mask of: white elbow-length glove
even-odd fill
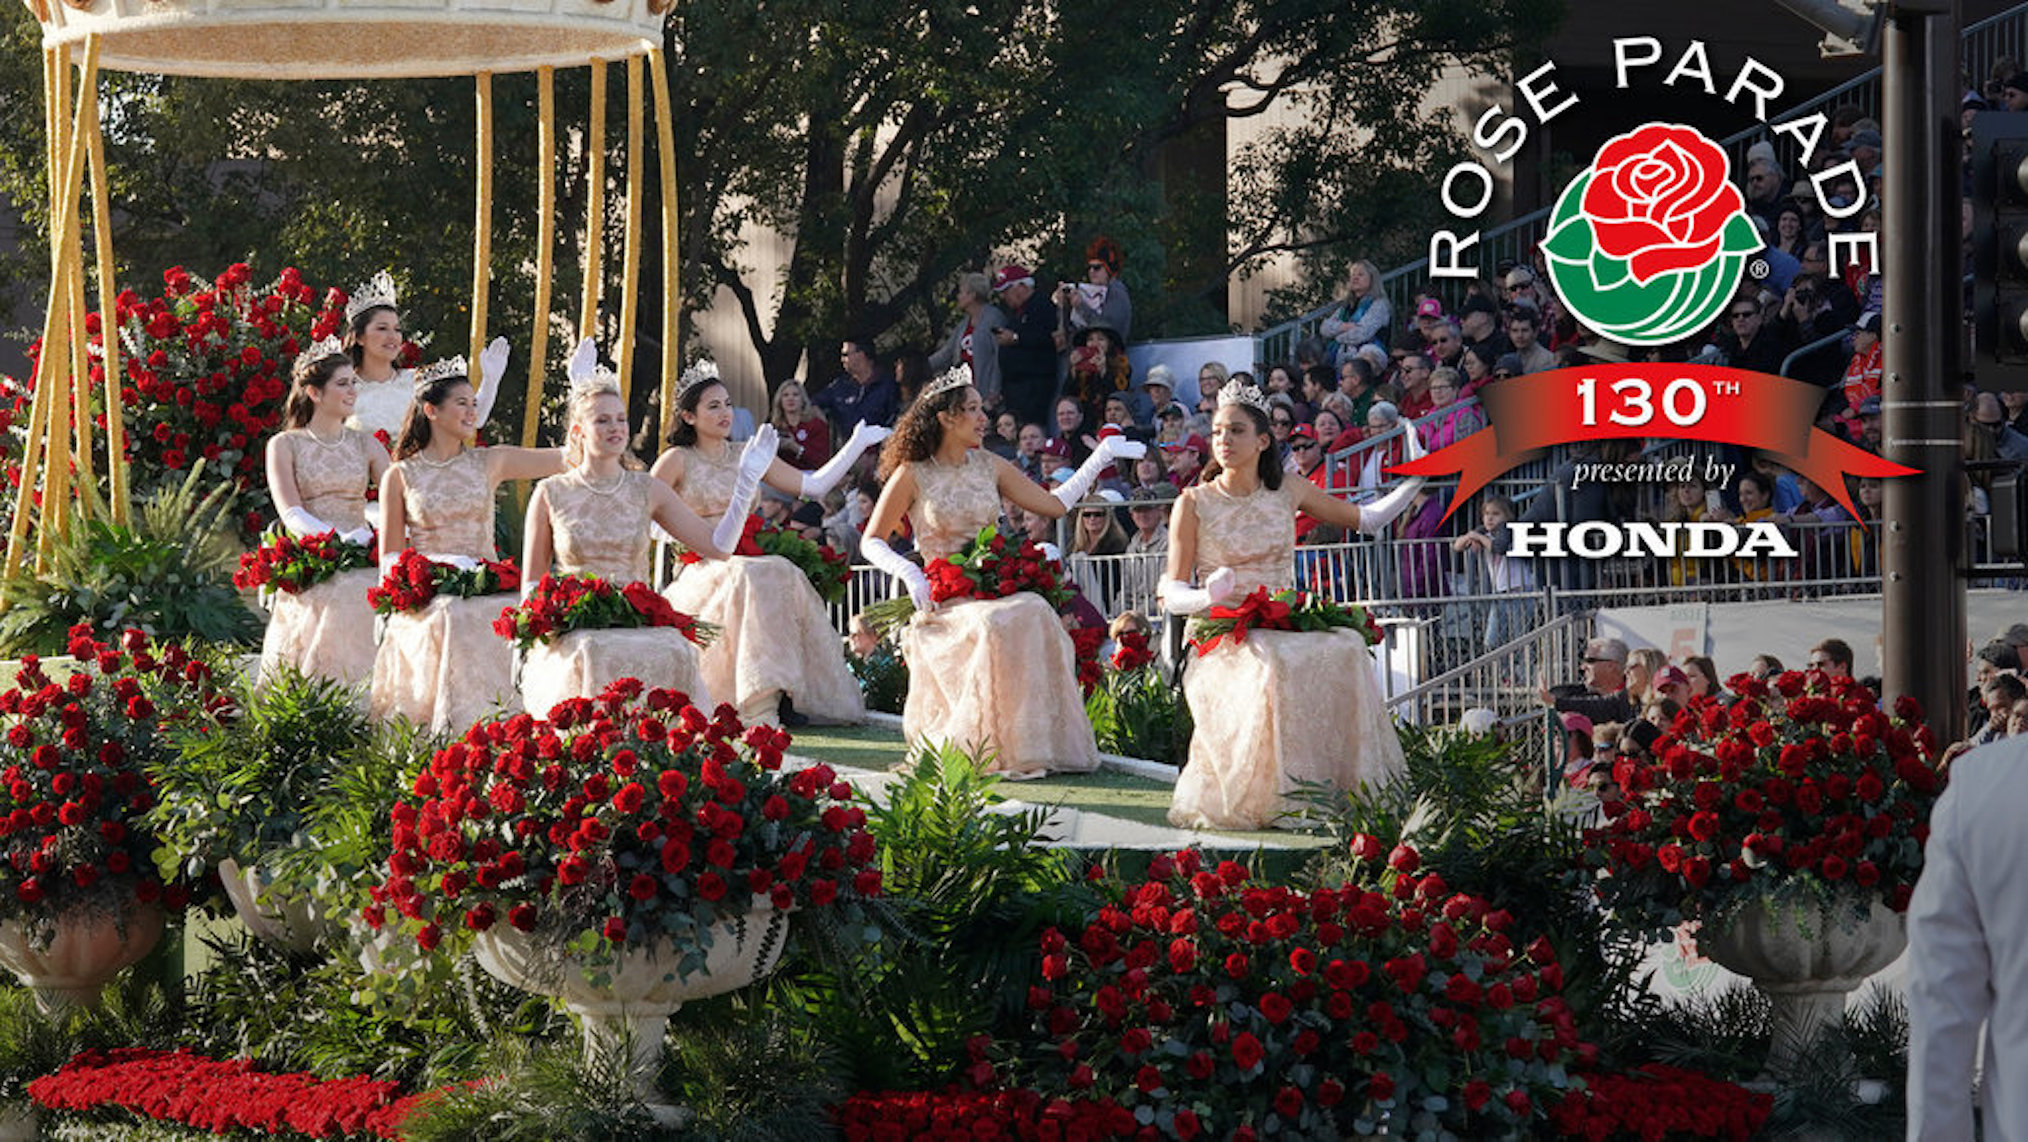
[[[1158,596],[1162,599],[1169,614],[1182,615],[1199,613],[1230,598],[1234,591],[1236,576],[1230,568],[1220,568],[1208,575],[1202,588],[1192,587],[1180,580],[1163,579],[1158,586]]]
[[[730,552],[737,546],[763,474],[775,460],[778,438],[772,425],[762,424],[743,450],[738,461],[738,472],[732,497],[712,536],[713,545],[722,552]]]
[[[1137,460],[1146,454],[1146,447],[1144,443],[1117,436],[1110,436],[1100,440],[1091,455],[1069,480],[1061,485],[1052,493],[1068,511],[1085,499],[1101,472],[1116,460]]]
[[[892,550],[885,540],[877,537],[869,536],[861,538],[860,548],[862,556],[874,567],[885,572],[902,583],[917,611],[926,613],[932,606],[931,587],[922,569]]]
[[[309,512],[301,506],[292,506],[281,510],[280,521],[291,535],[299,537],[334,531],[332,526]]]
[[[809,499],[820,499],[837,486],[849,472],[854,464],[866,450],[882,442],[892,435],[892,429],[861,421],[840,450],[828,461],[816,470],[804,473],[801,479],[800,495]]]
[[[342,533],[338,537],[344,542],[357,546],[368,546],[372,544],[375,538],[375,531],[370,527],[363,527]]]
[[[477,426],[483,427],[486,423],[498,393],[500,382],[506,371],[510,354],[509,344],[505,337],[497,337],[479,355],[479,385],[476,395]]]
[[[1357,529],[1366,535],[1376,535],[1388,527],[1410,504],[1426,483],[1425,477],[1412,476],[1403,480],[1401,484],[1385,495],[1360,507]],[[1404,461],[1421,459],[1426,453],[1414,428],[1410,426],[1404,430]]]

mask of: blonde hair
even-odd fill
[[[575,468],[586,459],[586,449],[583,436],[574,430],[588,420],[598,399],[607,396],[622,400],[622,410],[624,415],[625,406],[616,382],[602,380],[591,385],[573,389],[568,402],[566,441],[564,456],[566,467]],[[636,471],[645,469],[645,464],[632,454],[631,445],[619,457],[623,469]]]
[[[799,424],[789,422],[783,407],[783,398],[792,388],[802,395],[803,414],[807,419],[815,410],[806,387],[799,380],[787,380],[775,391],[771,404],[769,420],[778,430],[792,432]]]

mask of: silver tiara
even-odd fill
[[[567,375],[572,398],[584,394],[605,391],[618,392],[618,374],[598,360],[595,339],[587,337],[580,342],[567,366]]]
[[[714,361],[706,359],[697,362],[685,370],[680,376],[676,395],[679,400],[689,391],[697,386],[720,381],[719,371]]]
[[[1235,404],[1245,404],[1258,410],[1265,414],[1269,414],[1269,403],[1266,395],[1261,388],[1251,384],[1228,384],[1221,388],[1217,400],[1217,407],[1223,407]]]
[[[354,290],[347,303],[345,313],[347,324],[351,323],[362,313],[377,307],[397,308],[397,290],[390,273],[384,269]]]
[[[327,336],[320,339],[298,354],[292,368],[292,376],[299,381],[308,374],[315,365],[330,356],[339,355],[344,352],[341,342],[336,336]]]
[[[974,382],[970,365],[962,362],[939,376],[923,389],[919,399],[927,400],[952,390],[971,386]]]
[[[454,357],[438,360],[418,370],[414,383],[415,392],[419,395],[431,384],[446,377],[470,377],[466,359],[460,355]]]

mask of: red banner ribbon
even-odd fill
[[[1859,515],[1845,487],[1846,475],[1882,477],[1918,474],[1918,470],[1891,462],[1813,427],[1826,391],[1814,385],[1779,376],[1710,366],[1638,362],[1572,367],[1494,383],[1478,390],[1490,427],[1422,458],[1390,466],[1389,473],[1425,476],[1459,475],[1459,487],[1444,518],[1490,481],[1549,446],[1585,440],[1640,438],[1671,438],[1740,445],[1763,451],[1825,490],[1856,519]]]

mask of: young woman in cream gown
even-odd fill
[[[798,725],[810,720],[834,724],[856,724],[865,721],[863,697],[846,664],[840,640],[823,603],[801,569],[779,556],[734,556],[728,560],[684,565],[664,594],[677,609],[720,627],[719,637],[703,653],[704,678],[716,699],[733,704],[745,723]],[[702,365],[684,373],[676,401],[678,420],[651,472],[708,522],[724,524],[744,455],[731,446],[733,408],[728,390],[712,367]],[[830,460],[816,471],[804,472],[776,458],[767,467],[760,481],[790,496],[821,498],[841,481],[864,450],[888,436],[886,428],[862,424]],[[739,507],[740,528],[750,506]]]
[[[563,450],[469,446],[477,425],[476,397],[461,357],[422,369],[395,451],[396,459],[381,482],[381,561],[383,572],[407,548],[435,561],[469,568],[494,558],[494,489],[501,481],[554,475],[564,469]],[[497,594],[468,599],[439,596],[419,612],[390,615],[374,662],[371,709],[376,718],[400,715],[435,732],[459,734],[497,707],[518,708],[519,699],[512,681],[511,647],[491,626],[513,594]]]
[[[356,400],[357,380],[350,359],[329,339],[298,355],[285,411],[287,429],[270,438],[266,452],[267,485],[284,528],[296,538],[334,531],[344,543],[369,546],[374,535],[365,518],[365,497],[391,464],[387,451],[374,437],[344,426]],[[371,677],[374,659],[373,613],[365,592],[377,582],[377,572],[370,567],[339,574],[299,594],[275,592],[262,648],[260,674],[265,679],[283,664],[348,685],[364,685]]]
[[[1249,630],[1243,641],[1224,639],[1202,657],[1190,652],[1183,685],[1194,725],[1188,761],[1176,785],[1169,820],[1178,827],[1241,830],[1263,829],[1296,806],[1285,797],[1303,781],[1343,788],[1390,779],[1404,770],[1403,754],[1380,695],[1370,652],[1361,633],[1343,628],[1313,632]],[[1327,524],[1374,533],[1384,529],[1414,495],[1419,478],[1364,507],[1332,497],[1310,481],[1286,478],[1276,454],[1265,396],[1252,385],[1226,386],[1213,418],[1212,459],[1199,483],[1183,491],[1172,511],[1167,569],[1159,590],[1170,614],[1193,614],[1220,603],[1235,603],[1260,587],[1275,591],[1293,588],[1295,514],[1300,511]]]
[[[627,413],[612,373],[595,368],[586,375],[572,375],[566,472],[539,482],[530,501],[524,537],[524,595],[544,574],[594,575],[618,587],[649,581],[651,573],[651,522],[710,560],[725,559],[710,527],[667,486],[649,475],[630,452]],[[522,665],[521,694],[528,711],[542,717],[557,703],[575,697],[594,697],[615,679],[633,676],[649,688],[669,688],[686,694],[693,705],[707,712],[714,708],[713,694],[702,674],[699,649],[680,632],[667,627],[573,631],[531,648]],[[739,465],[759,470],[774,458],[772,445],[756,438],[739,457]]]
[[[881,458],[885,486],[869,520],[861,546],[865,559],[903,582],[917,610],[902,638],[902,652],[910,672],[903,731],[911,750],[925,743],[984,749],[988,771],[1015,778],[1094,770],[1098,763],[1096,746],[1076,677],[1072,643],[1058,615],[1042,597],[1028,591],[993,600],[964,600],[935,605],[923,569],[894,553],[886,540],[899,532],[904,515],[912,522],[915,544],[924,559],[951,556],[1000,516],[1003,498],[1030,513],[1057,519],[1083,499],[1106,466],[1143,455],[1146,446],[1120,437],[1105,437],[1075,475],[1053,492],[1043,490],[1007,461],[982,448],[988,423],[968,370],[960,368],[930,383],[907,410]]]

